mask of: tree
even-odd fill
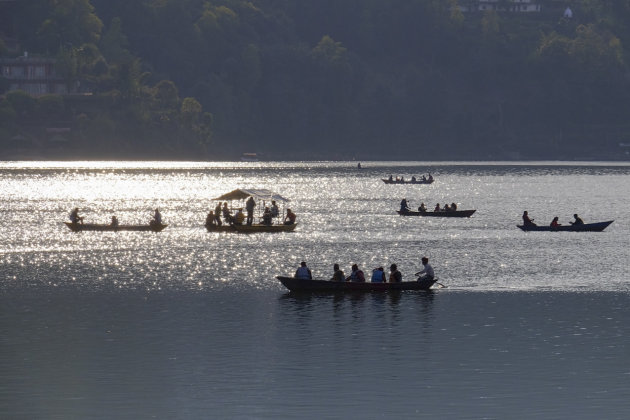
[[[191,97],[187,97],[182,101],[181,110],[181,115],[182,121],[185,125],[189,127],[197,123],[202,112],[202,106],[196,99]]]
[[[172,81],[168,80],[162,80],[155,85],[154,90],[154,99],[159,108],[166,109],[173,109],[178,107],[179,101],[179,95],[178,90],[176,86]]]
[[[37,104],[37,100],[25,92],[20,90],[17,90],[6,93],[6,98],[8,102],[12,107],[16,113],[19,117],[26,117],[31,116],[34,112],[36,108]]]
[[[66,46],[81,45],[85,43],[98,43],[103,25],[101,21],[94,12],[94,7],[90,4],[89,0],[57,0],[52,3],[54,5],[48,16],[42,23],[38,32],[40,36],[44,38],[46,44],[51,51],[56,51],[59,47]]]

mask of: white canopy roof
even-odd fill
[[[266,189],[237,189],[213,199],[222,201],[225,200],[243,200],[251,196],[256,200],[269,201],[273,200],[283,202],[289,202],[290,200],[279,195],[270,190]]]

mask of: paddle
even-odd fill
[[[437,281],[438,279],[436,276],[434,279],[435,284],[439,285],[441,289],[442,288],[447,288],[449,287]],[[420,272],[416,272],[418,273],[413,274],[417,277],[422,273]]]

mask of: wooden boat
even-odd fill
[[[291,225],[277,224],[270,225],[258,224],[247,225],[245,224],[239,225],[206,226],[207,232],[232,232],[247,233],[270,232],[291,232],[295,230],[297,223]]]
[[[113,232],[122,231],[148,231],[159,232],[165,229],[169,225],[165,224],[157,224],[135,225],[116,225],[116,226],[109,224],[78,223],[64,222],[66,226],[74,232],[89,231],[115,231]]]
[[[258,216],[254,215],[254,220],[263,221],[261,210],[266,207],[266,203],[270,203],[275,200],[284,206],[290,200],[274,192],[267,189],[245,189],[239,188],[218,197],[212,200],[223,202],[230,202],[230,209],[239,208],[246,208],[245,202],[235,206],[231,205],[233,201],[240,201],[242,202],[251,197],[258,201],[257,206],[259,210]],[[248,233],[271,232],[291,232],[295,230],[297,223],[286,225],[282,223],[284,211],[279,211],[279,216],[271,218],[276,222],[271,224],[257,223],[250,225],[245,224],[237,225],[225,223],[221,226],[206,225],[207,232],[229,232]]]
[[[417,211],[408,211],[402,212],[399,210],[396,212],[402,216],[414,216],[437,217],[460,217],[458,218],[469,217],[477,211],[473,209],[474,210],[437,211],[439,212],[431,211],[427,211],[423,212]]]
[[[393,179],[391,180],[386,178],[382,178],[382,181],[386,184],[430,184],[434,182],[434,179],[428,179],[424,180],[420,179],[416,179],[415,181],[411,180],[407,181],[402,181]]]
[[[295,223],[290,225],[278,224],[267,225],[263,224],[255,224],[249,225],[245,224],[241,225],[233,225],[233,227],[237,232],[244,233],[270,232],[291,232],[295,230],[297,223]]]
[[[562,225],[557,227],[545,226],[531,226],[517,225],[518,228],[524,231],[547,231],[556,232],[560,231],[581,232],[600,232],[610,225],[614,221],[604,221],[606,222],[591,223],[587,224],[575,225]]]
[[[380,292],[410,290],[428,290],[435,284],[436,280],[426,281],[411,281],[396,283],[349,282],[336,282],[328,280],[318,279],[309,280],[299,279],[293,277],[277,276],[276,278],[288,289],[293,292],[321,292],[332,293],[355,292]]]

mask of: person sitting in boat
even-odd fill
[[[312,275],[310,269],[307,267],[306,262],[302,261],[299,268],[297,269],[295,274],[295,278],[302,279],[312,279]]]
[[[292,212],[290,208],[287,208],[287,213],[284,220],[284,224],[286,225],[290,225],[295,224],[296,217],[295,213]]]
[[[206,228],[211,228],[216,227],[218,226],[217,221],[217,220],[213,211],[210,211],[207,216],[206,218],[205,225]]]
[[[573,225],[583,225],[584,223],[582,219],[576,214],[573,215],[573,216],[575,220],[573,222],[569,222]]]
[[[400,207],[400,212],[407,212],[410,210],[408,206],[408,203],[405,197],[401,200]]]
[[[420,206],[418,207],[418,211],[421,212],[426,212],[427,210],[425,204],[422,202]]]
[[[437,203],[434,209],[434,212],[440,212],[441,210],[440,205],[441,204]]]
[[[391,264],[390,269],[389,282],[391,283],[395,283],[402,282],[402,275],[400,271],[398,271],[397,266],[396,264]]]
[[[538,226],[534,223],[534,219],[530,219],[530,218],[528,215],[528,211],[524,211],[523,215],[522,216],[524,226]]]
[[[340,269],[339,264],[335,263],[333,267],[334,271],[333,276],[330,281],[341,282],[345,282],[345,277],[344,272]]]
[[[217,227],[222,225],[221,216],[221,202],[219,202],[216,206],[214,211],[214,215]]]
[[[226,202],[224,202],[222,210],[223,218],[224,218],[226,223],[231,224],[233,223],[233,217],[228,207],[228,203]]]
[[[110,226],[114,227],[118,227],[119,226],[119,222],[116,216],[112,216]]]
[[[453,202],[452,204],[451,202],[451,211],[456,211],[457,209],[457,204]]]
[[[279,209],[275,201],[272,200],[271,205],[271,209],[270,207],[272,217],[274,217],[274,218],[279,216]]]
[[[415,274],[418,276],[417,282],[425,281],[430,281],[434,280],[434,271],[432,267],[429,263],[429,261],[427,257],[422,257],[421,262],[422,260],[423,270]]]
[[[240,207],[234,217],[234,224],[238,225],[242,225],[245,220],[245,215],[242,210],[244,210],[241,208]]]
[[[414,183],[416,182],[416,179],[415,174],[413,177],[412,175],[411,182]]]
[[[425,175],[422,176],[422,181],[426,181],[427,179]]]
[[[403,183],[404,183],[404,176],[401,176],[400,178],[400,182]]]
[[[269,207],[265,207],[262,218],[262,223],[265,225],[271,225],[272,223],[272,215],[271,211]]]
[[[376,283],[385,283],[386,281],[385,275],[383,267],[379,267],[374,269],[373,269],[372,273],[371,282]]]
[[[393,177],[390,173],[389,179],[388,179],[391,183],[393,181]]]
[[[442,210],[442,211],[446,212],[451,211],[451,209],[449,205],[450,204],[445,204]]]
[[[162,223],[162,216],[158,208],[156,208],[154,214],[153,218],[150,223],[152,225],[161,225]]]
[[[559,219],[556,215],[556,218],[555,216],[550,224],[550,227],[555,228],[556,228],[562,225],[559,223],[558,222]]]
[[[429,172],[428,177],[428,181],[433,181],[433,177]]]
[[[83,224],[83,217],[79,216],[79,209],[78,207],[71,211],[69,218],[72,224],[76,224],[80,223]]]
[[[364,274],[359,268],[357,264],[353,264],[352,266],[352,270],[351,275],[346,278],[346,281],[355,282],[365,282],[365,279]]]

